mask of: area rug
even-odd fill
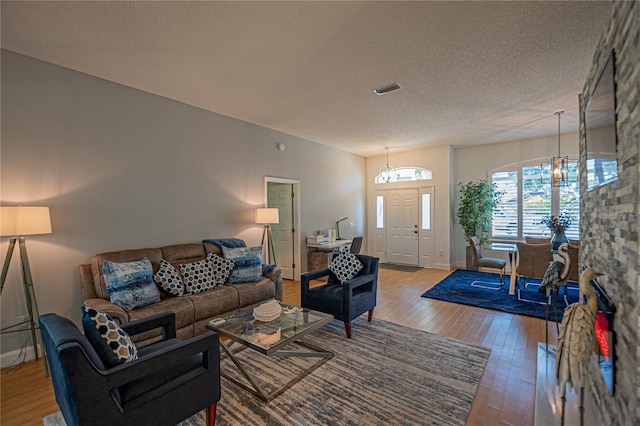
[[[521,298],[529,301],[519,301],[516,295],[509,295],[509,276],[505,276],[505,286],[499,291],[471,286],[472,281],[477,281],[499,283],[499,275],[490,273],[476,271],[456,270],[444,279],[422,295],[422,297],[435,299],[515,314],[545,319],[545,295],[539,293],[538,289],[541,279],[527,279],[528,287],[521,290]],[[579,293],[577,283],[570,282],[567,286],[567,300],[569,304],[577,302]],[[562,290],[561,296],[557,301],[557,309],[558,321],[561,321],[566,304],[563,299],[564,290]],[[549,319],[554,320],[552,304],[549,309]]]
[[[382,263],[378,266],[382,269],[383,269],[406,272],[416,272],[423,268],[414,266],[385,263]]]
[[[395,424],[464,425],[489,356],[490,349],[453,339],[375,319],[370,324],[362,317],[352,323],[353,339],[346,339],[342,322],[336,321],[304,337],[305,341],[333,351],[336,356],[269,403],[265,403],[222,377],[222,397],[217,410],[217,425],[386,425]],[[256,372],[261,382],[277,382],[282,380],[280,371],[291,371],[297,361],[278,357],[265,359],[249,349],[240,353],[250,365],[250,370]],[[200,413],[181,425],[204,425],[204,414]],[[220,366],[227,371],[235,371],[226,359]]]

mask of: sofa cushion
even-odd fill
[[[276,297],[276,290],[274,282],[271,279],[263,278],[256,282],[238,283],[231,286],[236,289],[238,293],[239,307],[242,308],[256,303],[265,301]]]
[[[138,359],[138,354],[137,349],[130,337],[108,314],[100,310],[82,307],[82,323],[85,335],[103,362],[108,367],[113,367],[123,363]]]
[[[133,310],[128,313],[131,321],[148,317],[163,312],[170,311],[175,313],[176,321],[176,330],[189,326],[194,322],[194,311],[193,304],[185,296],[181,297],[168,297],[163,299],[157,303]],[[143,341],[161,334],[162,330],[159,328],[138,334],[132,337],[135,342]]]
[[[337,278],[343,283],[350,280],[357,275],[357,274],[363,267],[363,265],[357,257],[348,250],[343,250],[339,255],[334,257],[329,266],[329,270],[334,273]]]
[[[109,300],[109,296],[106,290],[106,285],[103,274],[103,264],[104,260],[109,260],[115,262],[127,262],[140,260],[146,257],[151,263],[154,271],[158,270],[162,257],[162,253],[160,249],[138,249],[134,250],[126,250],[97,254],[92,258],[91,267],[95,289],[97,296],[102,299]]]
[[[121,307],[127,311],[154,303],[160,301],[160,294],[158,289],[153,280],[153,271],[151,263],[146,257],[138,261],[126,262],[115,262],[108,260],[104,260],[102,269],[107,291],[111,302]]]
[[[262,277],[262,263],[261,258],[262,250],[262,246],[247,248],[228,248],[222,245],[222,249],[225,259],[233,260],[235,264],[230,280],[231,283],[248,282],[259,281]]]
[[[194,311],[194,317],[195,321],[202,320],[207,318],[211,319],[220,316],[221,314],[236,310],[239,305],[238,293],[234,286],[220,286],[213,289],[202,292],[195,295],[191,295],[185,294],[183,298],[191,301]]]
[[[165,260],[161,261],[160,267],[153,277],[157,285],[169,295],[179,297],[183,295],[184,291],[184,286],[182,277],[179,271],[175,267]]]
[[[185,244],[180,244],[161,247],[162,258],[178,268],[180,264],[185,264],[204,259],[207,254],[203,244],[193,243],[187,243]]]

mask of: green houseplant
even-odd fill
[[[494,207],[498,204],[503,193],[496,190],[495,184],[491,184],[485,179],[470,182],[465,184],[459,183],[460,193],[460,204],[457,214],[460,224],[463,228],[466,239],[474,235],[479,238],[480,243],[487,241],[492,222],[492,216]]]

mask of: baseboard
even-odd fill
[[[26,346],[25,348],[7,352],[0,354],[0,368],[5,368],[25,362],[30,361],[35,359],[33,348],[33,346]],[[39,343],[38,346],[39,354],[42,354],[41,346]],[[21,355],[22,352],[24,355],[24,359]]]
[[[435,269],[446,270],[450,270],[452,269],[450,264],[446,263],[435,263],[434,266]]]

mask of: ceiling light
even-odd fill
[[[385,183],[389,183],[390,181],[395,180],[394,171],[396,170],[389,163],[389,157],[388,155],[390,146],[386,146],[388,147],[385,147],[386,151],[387,161],[386,160],[386,165],[381,168],[379,173],[381,178]]]
[[[565,112],[560,110],[553,113],[558,116],[558,157],[552,157],[550,161],[542,163],[540,173],[542,182],[545,183],[546,177],[545,170],[550,170],[551,183],[552,187],[558,187],[570,182],[569,173],[569,166],[577,163],[573,161],[569,161],[568,156],[560,156],[560,124],[561,116]]]
[[[389,92],[397,90],[401,88],[400,84],[394,83],[393,84],[377,89],[372,90],[378,95],[383,95]]]

